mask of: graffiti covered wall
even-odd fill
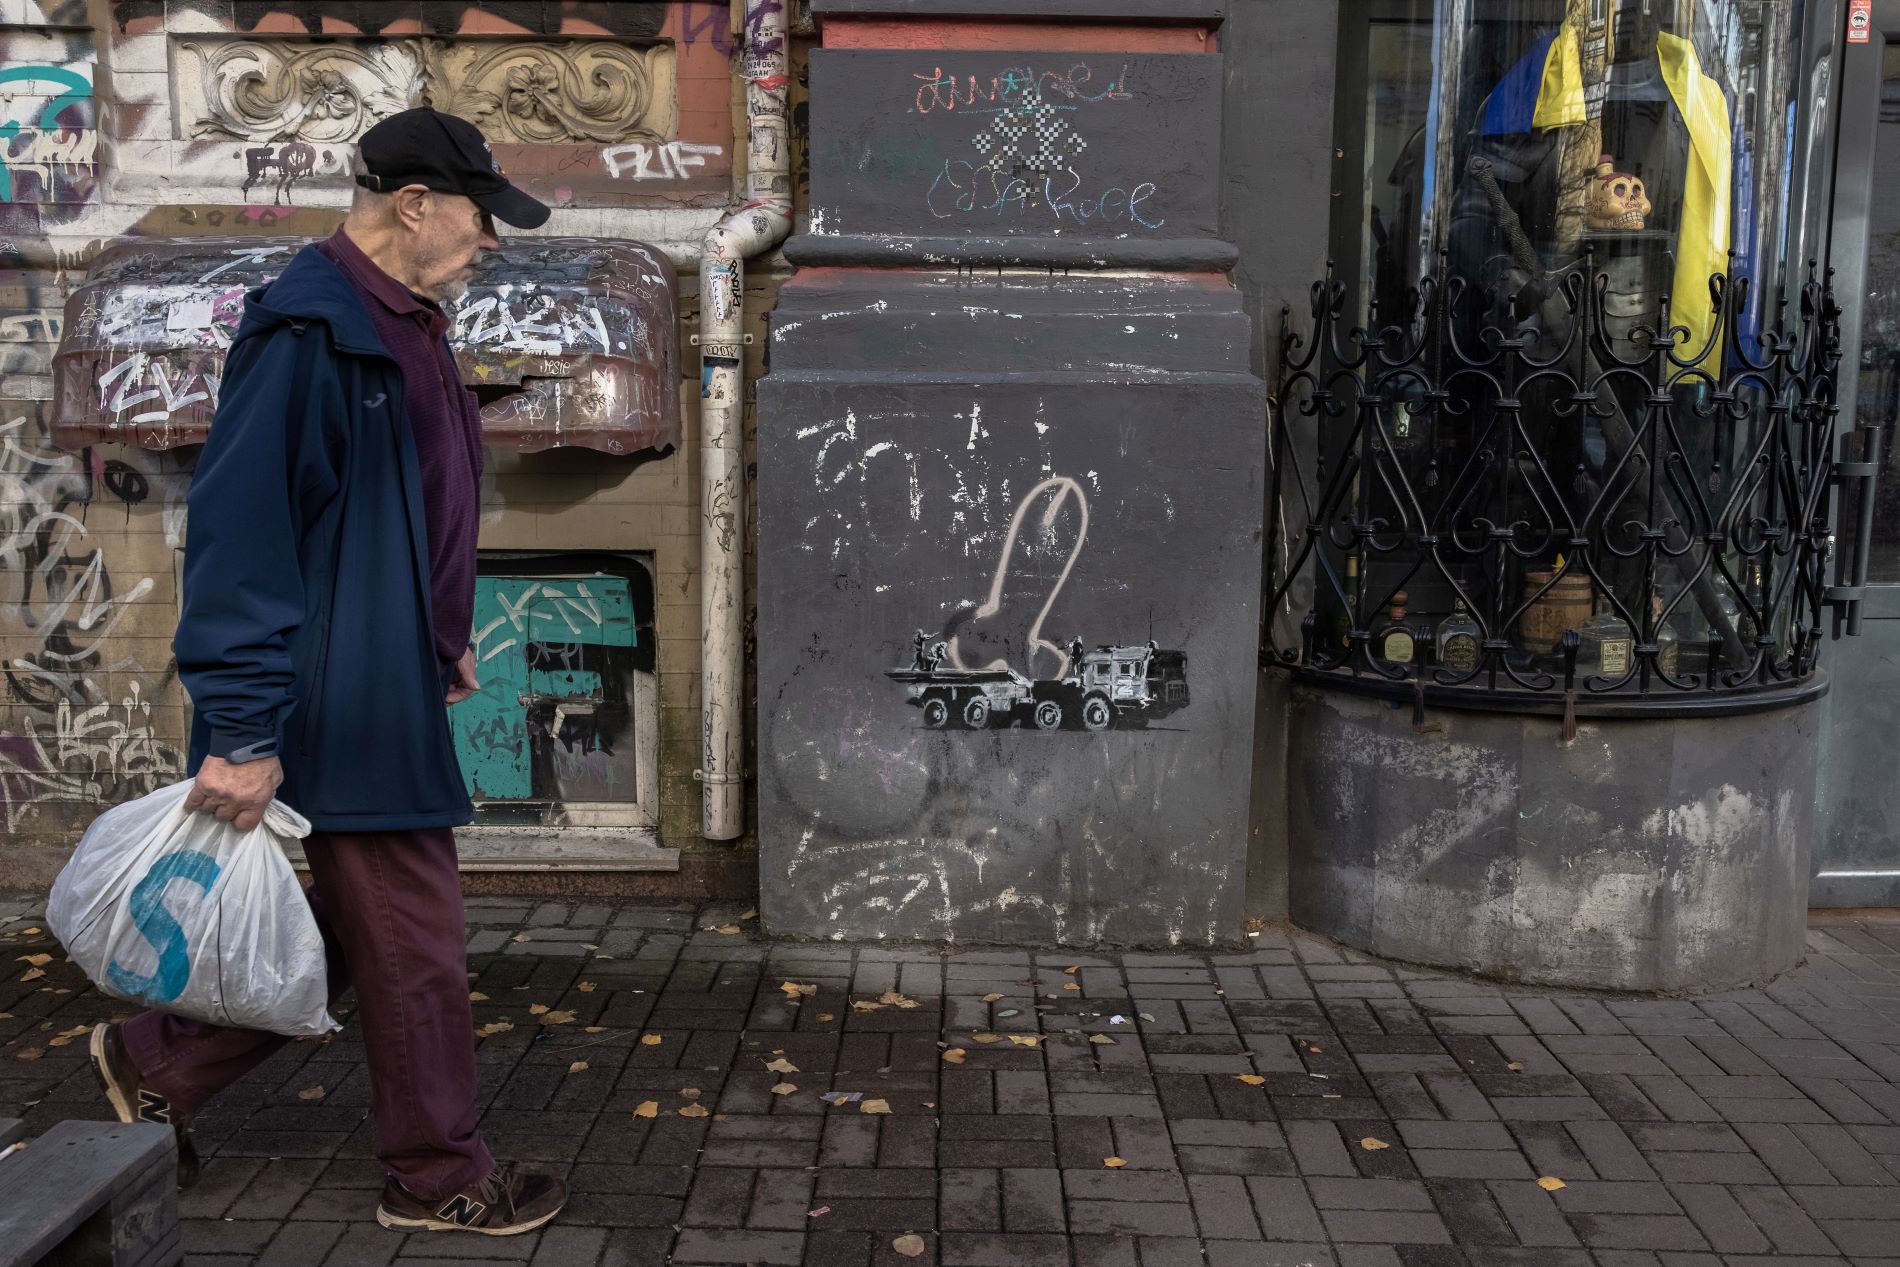
[[[180,776],[189,709],[170,654],[194,445],[157,452],[91,437],[54,444],[54,359],[69,298],[105,247],[130,238],[252,238],[258,258],[285,254],[285,243],[332,232],[348,203],[352,143],[381,117],[419,103],[475,119],[513,179],[556,208],[544,234],[644,241],[671,258],[689,288],[700,237],[721,215],[746,162],[734,137],[731,76],[739,42],[730,5],[712,0],[433,5],[248,1],[212,7],[141,0],[14,0],[0,6],[0,476],[0,887],[44,885],[75,835],[100,809]],[[571,682],[573,697],[623,689],[654,714],[641,813],[667,840],[692,845],[699,818],[698,566],[696,381],[679,378],[679,443],[669,451],[551,448],[529,433],[547,416],[590,407],[589,382],[520,392],[510,441],[490,450],[484,487],[483,550],[541,554],[609,551],[640,560],[653,627],[636,643],[585,653],[599,688]],[[113,361],[99,400],[183,425],[215,400],[218,347],[208,346],[210,377],[187,378],[173,361]],[[567,355],[563,339],[587,352],[590,331],[542,330],[555,316],[507,304],[457,323],[490,358]],[[534,792],[611,802],[634,763],[602,765],[597,737],[559,747],[582,757],[529,779]],[[690,294],[679,308],[672,373],[683,374],[697,359],[683,338],[698,318]],[[770,306],[776,278],[752,270],[746,301],[753,314]],[[579,736],[577,714],[561,719],[570,739]]]

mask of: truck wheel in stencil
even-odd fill
[[[965,725],[972,729],[984,729],[989,725],[991,716],[989,700],[985,696],[977,695],[968,700],[963,707],[962,718]]]
[[[1105,697],[1098,695],[1091,695],[1084,700],[1081,712],[1082,721],[1085,729],[1092,732],[1104,730],[1109,726],[1113,718],[1113,708]]]
[[[1060,701],[1053,699],[1045,699],[1036,704],[1033,715],[1035,725],[1042,730],[1055,730],[1061,728],[1064,723],[1064,711]]]
[[[948,703],[942,697],[933,697],[926,700],[922,705],[923,722],[926,727],[934,729],[942,729],[948,724],[950,712]]]

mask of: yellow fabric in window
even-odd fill
[[[1731,126],[1727,102],[1717,82],[1703,74],[1690,40],[1658,32],[1658,53],[1662,74],[1673,101],[1687,129],[1691,152],[1683,175],[1682,206],[1671,301],[1671,324],[1688,327],[1688,343],[1678,353],[1692,356],[1709,337],[1715,321],[1707,289],[1711,274],[1726,270],[1732,195],[1731,162]]]
[[[1580,52],[1575,29],[1566,23],[1553,39],[1547,51],[1532,121],[1535,128],[1542,130],[1584,123],[1588,118],[1582,78]]]

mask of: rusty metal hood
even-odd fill
[[[680,429],[676,272],[661,252],[642,243],[597,238],[520,238],[487,257],[454,315],[450,339],[463,380],[481,399],[485,439],[492,445],[527,453],[565,445],[626,454],[676,445]],[[54,360],[56,380],[53,437],[65,449],[112,441],[160,450],[203,442],[212,423],[226,355],[243,313],[246,292],[275,278],[311,239],[202,238],[123,239],[102,250],[67,304],[63,336]]]

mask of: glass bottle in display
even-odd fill
[[[1439,625],[1437,639],[1437,659],[1443,667],[1460,672],[1469,672],[1477,667],[1481,650],[1481,631],[1477,621],[1469,614],[1463,599],[1454,599],[1454,610]]]
[[[1381,622],[1374,635],[1374,644],[1381,658],[1389,664],[1400,665],[1412,663],[1416,655],[1416,639],[1411,629],[1406,623],[1406,604],[1408,596],[1404,590],[1393,593],[1386,619]]]
[[[1615,614],[1607,602],[1599,600],[1596,611],[1581,630],[1582,648],[1579,657],[1579,676],[1598,676],[1614,680],[1625,676],[1631,668],[1632,639],[1628,624]]]

